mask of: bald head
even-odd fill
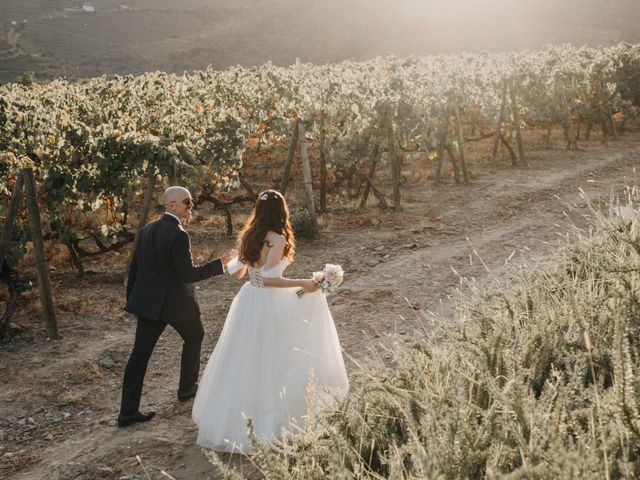
[[[163,203],[167,212],[170,212],[182,220],[188,220],[191,216],[192,212],[193,202],[189,190],[183,187],[177,186],[171,186],[164,191],[163,198]]]
[[[190,197],[190,193],[188,189],[180,186],[170,186],[164,191],[163,198],[163,204],[166,205],[173,201],[178,201]]]

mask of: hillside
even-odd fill
[[[71,78],[115,73],[122,74],[158,70],[174,72],[202,68],[210,64],[219,70],[234,64],[255,65],[270,61],[278,65],[289,65],[298,59],[314,63],[334,62],[349,58],[360,60],[380,55],[422,55],[463,51],[535,49],[547,43],[609,45],[624,41],[640,41],[640,4],[632,0],[590,0],[579,2],[524,1],[514,4],[505,0],[487,0],[481,4],[458,0],[442,5],[434,1],[402,0],[354,0],[340,1],[246,0],[242,2],[191,0],[178,3],[165,0],[97,0],[84,3],[76,0],[4,0],[0,14],[0,82],[13,81],[27,71],[33,71],[40,80],[65,75]],[[83,6],[92,7],[94,11],[84,11]]]

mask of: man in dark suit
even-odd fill
[[[182,221],[190,219],[194,203],[188,190],[182,187],[173,186],[165,190],[163,198],[166,213],[158,220],[150,223],[141,230],[128,276],[126,311],[135,315],[138,319],[133,349],[124,372],[120,413],[118,417],[118,426],[123,427],[152,419],[156,412],[140,412],[139,407],[144,378],[149,360],[157,341],[167,325],[171,325],[183,339],[178,399],[183,402],[195,396],[200,363],[201,344],[204,336],[199,307],[193,283],[224,273],[224,266],[237,254],[235,250],[227,251],[221,258],[199,265],[193,265],[189,235],[183,228]]]

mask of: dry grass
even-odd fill
[[[5,475],[9,475],[27,467],[37,462],[40,456],[40,452],[34,451],[19,453],[9,458],[3,456],[0,460],[0,474]]]
[[[392,355],[391,365],[375,361],[352,376],[352,387],[348,398],[314,418],[313,427],[274,446],[255,442],[256,454],[250,458],[264,478],[295,479],[348,478],[384,479],[459,478],[527,478],[550,479],[589,478],[637,478],[640,474],[640,383],[635,374],[640,365],[640,274],[640,214],[625,205],[623,218],[591,210],[597,232],[560,251],[556,257],[536,269],[526,265],[515,272],[510,284],[499,284],[461,297],[457,322],[425,315],[425,335],[406,338],[397,336],[395,346],[386,352]],[[634,189],[628,191],[634,208],[637,204],[638,192]],[[227,467],[229,478],[244,478],[243,474]]]
[[[87,360],[76,366],[72,366],[69,373],[77,383],[83,384],[92,383],[104,377],[103,371],[96,361]]]

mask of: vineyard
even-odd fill
[[[623,44],[607,49],[551,47],[539,52],[378,59],[361,63],[346,62],[323,66],[300,64],[289,67],[232,68],[224,71],[205,70],[179,76],[156,72],[135,77],[97,78],[74,84],[61,80],[45,84],[9,84],[0,89],[0,194],[9,199],[21,171],[32,170],[38,185],[45,237],[64,243],[81,272],[81,257],[91,254],[80,243],[92,238],[100,252],[120,247],[134,238],[126,225],[138,191],[152,189],[158,177],[191,186],[200,202],[208,199],[221,206],[223,193],[240,187],[243,159],[249,148],[283,150],[289,143],[289,161],[302,124],[306,133],[300,139],[311,142],[319,157],[319,210],[326,211],[327,178],[346,179],[351,185],[355,176],[366,183],[360,204],[364,205],[371,189],[385,207],[384,195],[376,185],[376,169],[391,166],[394,209],[401,209],[401,156],[418,153],[436,160],[435,181],[440,180],[443,164],[450,159],[455,181],[469,182],[467,144],[479,141],[493,142],[492,161],[501,145],[509,151],[513,165],[528,165],[522,137],[523,129],[543,129],[547,145],[554,126],[562,126],[568,148],[577,149],[580,135],[587,139],[596,125],[604,138],[615,138],[635,116],[640,97],[640,46]],[[13,242],[2,243],[9,269],[18,264],[27,239],[26,228],[16,221]],[[304,118],[292,132],[291,121]]]
[[[114,334],[126,339],[128,324],[118,310],[127,252],[138,228],[156,208],[153,200],[164,183],[189,185],[202,215],[194,224],[194,242],[230,244],[238,223],[260,188],[289,186],[294,203],[316,215],[325,231],[319,239],[303,241],[295,267],[301,273],[316,267],[313,249],[320,252],[324,261],[340,261],[354,276],[343,297],[332,300],[336,318],[345,318],[343,348],[357,359],[366,356],[357,332],[377,337],[398,328],[390,318],[427,308],[457,282],[442,275],[443,284],[431,287],[421,276],[437,277],[436,260],[400,262],[403,253],[426,248],[425,242],[457,242],[488,224],[543,209],[549,197],[583,185],[590,178],[618,185],[615,174],[629,175],[637,157],[637,109],[640,104],[640,46],[622,44],[611,48],[550,47],[538,52],[378,59],[321,66],[298,64],[288,67],[233,68],[223,71],[205,70],[179,76],[156,72],[135,77],[97,78],[75,83],[59,80],[46,84],[11,84],[0,87],[0,215],[6,221],[2,244],[3,277],[16,295],[6,295],[2,334],[9,332],[9,320],[28,304],[27,315],[46,315],[24,285],[37,261],[31,212],[38,211],[46,256],[63,258],[74,266],[64,277],[69,293],[53,289],[61,320],[70,312],[93,319],[102,318],[101,299],[72,286],[80,281],[114,307],[108,315],[118,315]],[[106,398],[117,396],[118,367],[128,348],[109,343],[105,354],[96,344],[80,366],[67,356],[62,374],[71,375],[74,385],[100,385]],[[74,411],[72,432],[86,427],[82,406],[89,398],[103,425],[109,425],[109,406],[88,390],[82,400],[46,381],[54,394],[64,397],[60,409]],[[456,209],[467,195],[498,201],[503,213]],[[389,277],[403,272],[416,286],[416,299],[396,292]],[[224,285],[222,297],[206,294],[217,323],[224,319],[224,303],[235,287]],[[38,461],[37,447],[12,458],[6,472],[15,472]],[[366,319],[353,317],[359,309],[387,296],[393,305]],[[69,337],[91,335],[75,316],[69,325],[60,324]],[[532,194],[512,189],[547,177],[555,179]],[[137,438],[150,450],[159,436],[187,442],[162,430],[150,438]],[[299,150],[302,162],[309,161],[312,179],[303,179],[295,160]],[[28,214],[18,209],[22,188],[26,199],[35,198]],[[450,262],[465,256],[465,248],[456,243],[457,252],[448,252]],[[367,294],[368,270],[376,271],[375,289]],[[185,412],[166,411],[175,428]],[[30,438],[28,420],[14,439]],[[75,468],[61,465],[57,471],[61,479]],[[553,229],[540,226],[541,237],[548,241]],[[157,382],[167,381],[168,372],[156,371]],[[102,476],[93,464],[86,479]],[[12,419],[0,427],[5,433],[15,426]],[[112,439],[103,431],[98,437],[113,446]],[[417,293],[431,289],[428,303]],[[54,439],[64,435],[49,424]],[[115,444],[119,455],[127,455],[122,444]],[[351,233],[362,230],[355,245]],[[64,354],[52,346],[53,357]],[[116,468],[122,475],[131,465]],[[110,328],[103,317],[97,324]],[[512,241],[527,237],[521,231]],[[384,264],[395,264],[386,274]]]

